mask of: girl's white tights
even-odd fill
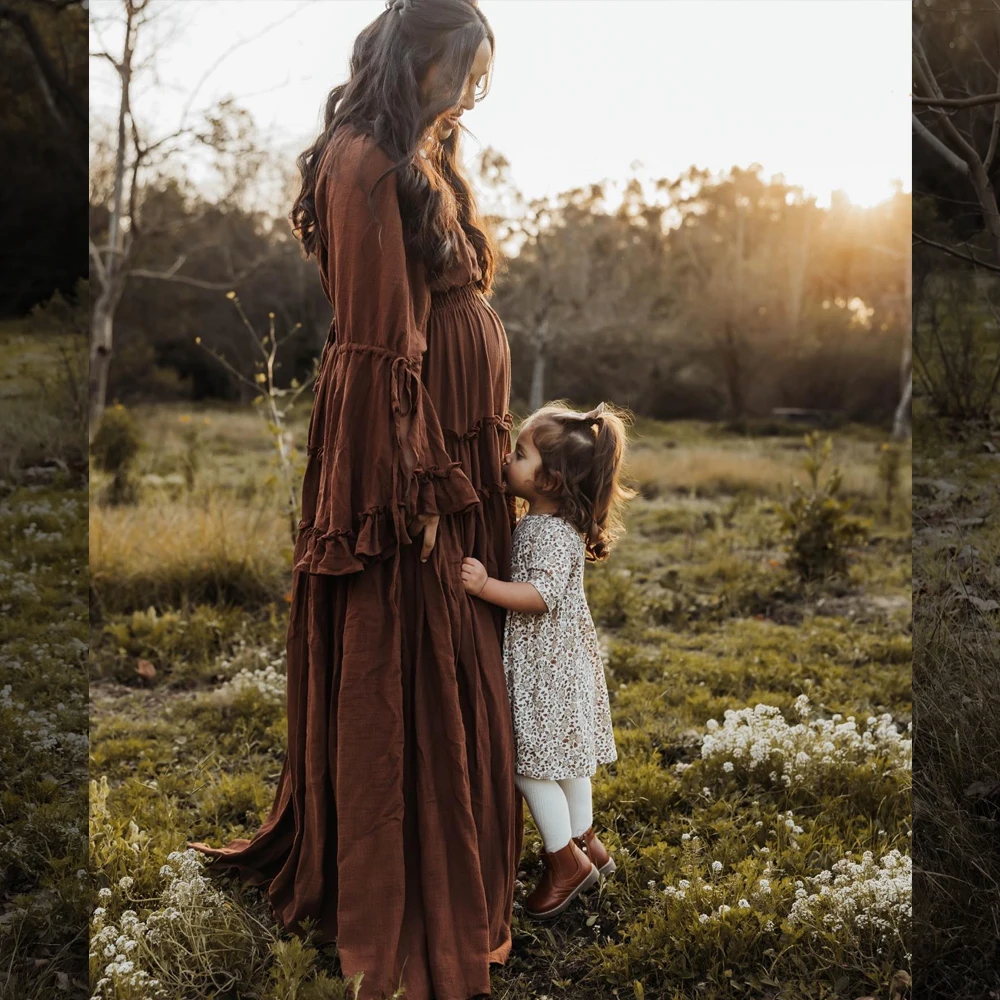
[[[581,836],[592,824],[592,799],[590,779],[585,777],[556,780],[535,779],[517,773],[515,783],[528,804],[529,809],[542,837],[546,852],[552,853],[566,846],[572,837]]]

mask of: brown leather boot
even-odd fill
[[[592,825],[583,835],[574,839],[577,844],[586,854],[598,870],[601,876],[608,876],[616,870],[616,865],[606,848],[598,838],[594,832]]]
[[[536,888],[526,900],[525,907],[528,915],[537,919],[544,919],[556,916],[565,910],[573,899],[599,880],[599,873],[587,856],[572,838],[565,847],[552,853],[542,852],[542,859],[546,869]]]

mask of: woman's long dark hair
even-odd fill
[[[314,198],[319,160],[335,132],[346,124],[372,137],[394,163],[378,183],[396,169],[400,208],[407,240],[425,262],[428,281],[445,271],[455,252],[459,225],[476,251],[481,275],[478,287],[488,295],[495,275],[497,254],[492,240],[482,227],[471,188],[462,175],[457,158],[458,126],[434,155],[417,155],[430,125],[460,103],[478,49],[485,38],[495,51],[494,34],[474,0],[390,0],[385,11],[357,36],[351,59],[349,80],[331,90],[326,103],[324,129],[314,143],[296,159],[303,181],[290,215],[293,231],[302,243],[307,257],[317,251],[317,220]],[[430,67],[437,64],[441,88],[452,87],[425,107],[419,86]],[[487,94],[489,72],[477,100]]]

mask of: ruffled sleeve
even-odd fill
[[[316,396],[309,428],[302,508],[293,567],[313,573],[335,575],[356,572],[413,541],[405,527],[417,513],[445,515],[467,510],[480,502],[460,463],[450,460],[438,418],[421,377],[430,296],[421,261],[405,250],[394,172],[385,176],[368,199],[369,190],[392,163],[371,138],[352,132],[346,138],[336,135],[319,164],[315,196],[319,241],[317,254],[322,284],[333,306],[335,336],[327,342],[315,387]],[[413,473],[408,475],[403,460],[401,422],[406,413],[412,418],[408,441],[418,459]]]

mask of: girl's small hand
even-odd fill
[[[462,561],[461,575],[463,584],[467,592],[477,597],[483,590],[488,579],[488,575],[485,566],[475,558],[467,557]]]

